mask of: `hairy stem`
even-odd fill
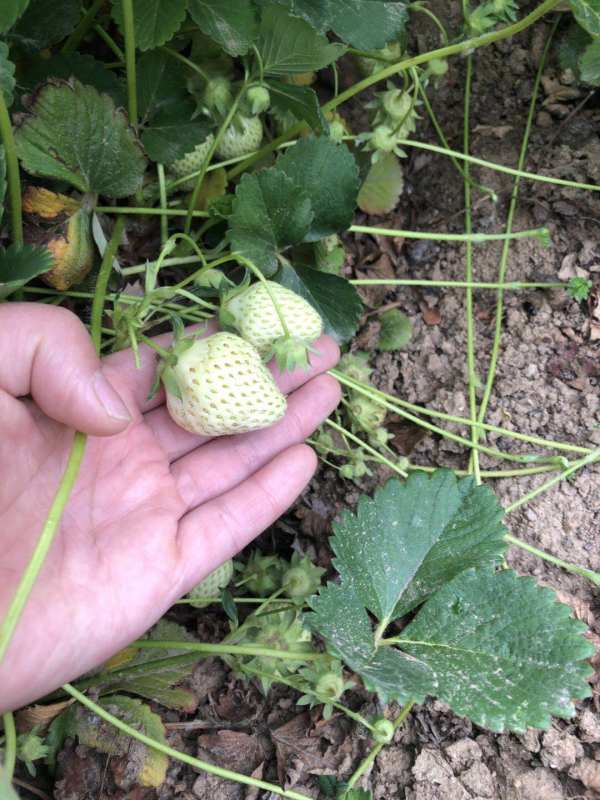
[[[128,109],[130,124],[137,129],[138,123],[137,87],[136,76],[135,39],[133,0],[122,0],[124,33],[125,43],[125,55],[127,79],[128,99]]]
[[[23,231],[22,212],[21,189],[19,167],[15,144],[10,117],[3,93],[0,89],[0,139],[3,143],[6,163],[11,214],[11,232],[13,242],[18,245],[23,245]]]

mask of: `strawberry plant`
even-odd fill
[[[156,377],[149,398],[163,385],[171,424],[201,437],[234,436],[268,428],[284,418],[288,402],[266,363],[273,359],[282,374],[309,369],[325,332],[345,350],[332,373],[345,389],[342,403],[310,441],[323,462],[361,490],[355,509],[340,512],[329,540],[331,559],[317,561],[300,547],[287,557],[254,549],[239,562],[225,561],[177,602],[199,611],[220,604],[230,626],[220,642],[204,642],[175,622],[164,620],[97,669],[47,699],[79,702],[52,708],[44,722],[17,736],[11,712],[3,716],[5,769],[0,773],[0,795],[8,797],[16,757],[32,775],[43,761],[53,771],[67,736],[114,758],[125,756],[132,736],[141,744],[134,782],[156,788],[164,783],[169,758],[292,800],[308,800],[305,795],[192,757],[169,746],[158,706],[193,714],[197,702],[186,684],[198,659],[218,654],[234,675],[269,692],[274,683],[289,687],[296,703],[324,716],[344,715],[372,742],[372,750],[348,778],[321,781],[321,796],[366,800],[372,795],[355,785],[416,704],[434,696],[479,726],[498,732],[550,727],[553,717],[570,718],[575,702],[590,696],[590,647],[583,624],[546,588],[506,567],[507,546],[515,545],[600,586],[600,575],[533,547],[507,532],[501,518],[600,458],[597,448],[546,439],[485,422],[498,360],[506,290],[561,288],[576,302],[592,297],[592,282],[579,276],[564,284],[506,282],[508,251],[515,238],[550,246],[548,229],[512,230],[520,180],[530,180],[596,192],[599,186],[524,171],[524,161],[543,68],[555,41],[561,65],[590,87],[600,83],[600,11],[597,0],[543,0],[526,17],[512,0],[462,4],[462,28],[453,38],[426,5],[395,0],[148,0],[95,0],[87,10],[72,0],[3,0],[0,17],[0,303],[23,299],[70,306],[87,324],[97,351],[106,355],[130,348],[131,371],[143,367],[142,344],[156,352]],[[465,296],[468,412],[460,417],[413,404],[382,387],[369,346],[353,342],[366,314],[359,290],[379,285],[459,289]],[[517,169],[472,157],[469,145],[473,52],[497,41],[507,40],[551,13],[553,25],[540,63]],[[465,232],[444,234],[354,224],[356,213],[384,215],[394,210],[405,192],[404,164],[419,149],[448,156],[464,186]],[[394,277],[351,279],[347,255],[355,235],[459,242],[465,245],[464,282]],[[78,434],[46,525],[0,628],[0,666],[58,526],[84,454],[85,438]],[[391,414],[465,450],[467,473],[412,463],[394,445]],[[430,102],[455,56],[463,56],[466,70],[463,152],[451,149]],[[474,232],[471,214],[475,192],[496,203],[496,192],[473,179],[472,164],[515,176],[505,234]],[[489,371],[480,381],[475,364],[473,290],[496,290],[496,320]],[[378,325],[374,349],[390,354],[410,344],[412,321],[393,304],[366,310]],[[548,472],[556,474],[503,510],[484,479]],[[475,282],[473,248],[495,240],[503,243],[497,283]],[[411,35],[412,14],[427,13],[440,35],[440,48],[418,53]],[[343,106],[362,93],[368,122],[355,133]],[[536,448],[524,454],[486,440],[489,432]],[[382,464],[394,477],[370,493],[364,484]],[[372,697],[369,714],[357,711],[351,693],[358,688]],[[482,457],[511,462],[507,470],[483,469]],[[420,141],[427,117],[437,136],[437,144]],[[392,702],[402,709],[391,719]]]

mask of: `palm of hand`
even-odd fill
[[[125,432],[113,437],[89,437],[80,474],[64,514],[57,535],[24,612],[0,674],[0,707],[17,707],[96,666],[145,631],[178,598],[226,559],[233,555],[284,511],[308,480],[314,468],[314,454],[300,443],[337,403],[337,388],[328,376],[315,377],[291,396],[288,416],[273,428],[245,435],[207,441],[175,428],[159,398],[149,405],[143,400],[153,360],[146,352],[141,372],[132,371],[129,352],[111,356],[110,379],[131,408],[140,409]],[[0,463],[12,465],[0,488],[0,529],[5,546],[0,565],[0,617],[8,605],[37,540],[62,475],[74,432],[44,415],[35,405],[0,396],[0,437]],[[314,374],[335,362],[335,350],[328,342]],[[307,381],[306,374],[282,378],[286,391]]]

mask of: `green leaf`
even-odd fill
[[[341,586],[330,583],[321,589],[318,595],[307,600],[313,612],[305,616],[306,623],[325,640],[329,652],[344,661],[348,667],[359,675],[368,690],[376,692],[384,702],[394,699],[403,704],[411,699],[422,703],[426,695],[434,692],[436,688],[435,675],[429,666],[417,658],[408,657],[396,648],[375,646],[372,625],[360,598],[358,589],[350,582],[343,582]]]
[[[360,209],[369,214],[385,214],[391,212],[397,204],[404,187],[403,171],[398,158],[394,153],[386,153],[379,160],[372,164],[358,194],[358,205]]]
[[[579,60],[584,51],[592,40],[588,33],[575,22],[572,22],[561,37],[557,47],[559,62],[562,69],[571,69],[575,75],[579,75]]]
[[[286,174],[278,169],[270,168],[257,173],[244,175],[237,187],[230,223],[230,236],[233,248],[241,253],[263,271],[265,275],[272,276],[278,268],[277,254],[287,247],[302,241],[310,229],[313,213],[308,195],[299,189]]]
[[[258,27],[256,10],[251,0],[190,0],[189,11],[190,15],[201,31],[220,45],[231,56],[245,55],[256,38]]]
[[[411,321],[407,316],[397,309],[391,309],[381,314],[379,318],[381,326],[378,338],[377,349],[385,352],[398,350],[404,348],[410,341],[412,334],[412,325]]]
[[[328,42],[326,38],[315,32],[311,26],[302,20],[289,15],[283,8],[274,5],[265,7],[261,22],[258,47],[262,60],[265,74],[269,76],[283,76],[321,69],[339,58],[345,50],[342,45]]]
[[[32,174],[63,180],[83,192],[92,192],[113,197],[122,197],[134,194],[141,186],[146,163],[141,148],[128,124],[124,113],[116,109],[112,100],[95,89],[75,81],[67,83],[50,83],[40,90],[30,113],[16,132],[17,151],[24,168]]]
[[[470,476],[457,481],[457,487],[460,497],[459,505],[437,542],[425,557],[413,580],[407,588],[393,614],[394,618],[401,616],[421,603],[430,595],[465,569],[487,567],[492,568],[500,563],[506,551],[505,535],[506,531],[502,521],[504,511],[491,490],[485,486],[477,486]]]
[[[316,138],[311,136],[301,140],[277,159],[277,167],[292,179],[297,187],[309,196],[314,213],[314,217],[310,229],[304,237],[304,241],[315,241],[348,228],[352,222],[359,186],[359,176],[356,161],[346,146],[342,144],[337,144],[327,137]]]
[[[324,33],[328,30],[332,30],[347,44],[360,49],[378,49],[396,38],[404,31],[407,20],[406,3],[386,0],[322,0],[318,3],[313,0],[278,0],[294,14],[304,19],[318,31]]]
[[[15,70],[15,66],[9,58],[9,49],[6,43],[0,41],[0,90],[2,93],[7,107],[11,107],[13,100],[13,93],[15,85],[15,80],[14,76]]]
[[[355,334],[363,311],[362,303],[356,289],[346,279],[308,267],[300,266],[294,268],[284,265],[274,279],[280,283],[305,298],[320,313],[325,325],[325,332],[332,336],[338,343],[345,343]]]
[[[20,246],[13,244],[6,249],[0,248],[0,301],[5,298],[34,278],[52,268],[53,264],[53,256],[47,248],[28,245]]]
[[[580,67],[580,75],[582,80],[594,86],[600,86],[600,38],[596,38],[588,45],[581,58],[579,63]]]
[[[314,130],[318,132],[327,132],[329,126],[321,110],[319,101],[316,92],[309,87],[298,86],[273,79],[269,79],[268,84],[272,106],[281,113],[291,112],[298,121],[305,121]]]
[[[148,155],[153,161],[168,165],[190,152],[195,146],[204,141],[211,128],[210,123],[204,119],[191,120],[194,108],[193,100],[189,99],[181,103],[174,114],[174,109],[167,108],[156,114],[151,123],[142,133],[141,140]]]
[[[152,50],[142,55],[137,64],[137,83],[138,111],[142,124],[149,118],[159,111],[172,107],[175,116],[180,104],[189,96],[186,90],[186,80],[182,64],[164,51],[158,50]]]
[[[579,24],[590,34],[594,36],[600,35],[600,0],[570,0],[571,6],[575,17]]]
[[[75,52],[68,54],[57,53],[49,58],[35,57],[28,63],[27,68],[20,82],[26,89],[32,90],[38,85],[45,82],[50,78],[67,80],[73,78],[86,85],[95,87],[99,92],[103,92],[109,95],[117,106],[125,104],[126,98],[125,86],[113,71],[107,69],[102,62],[98,61],[90,55]]]
[[[380,620],[390,618],[405,590],[427,555],[459,510],[460,498],[456,477],[450,471],[438,470],[429,478],[419,473],[412,474],[405,484],[393,478],[371,498],[364,496],[360,498],[355,514],[344,512],[340,521],[334,524],[334,536],[330,544],[336,556],[334,564],[342,579],[353,583],[363,605]]]
[[[573,619],[568,606],[557,603],[555,594],[550,589],[538,587],[532,579],[519,577],[509,570],[493,573],[487,570],[469,570],[460,574],[431,598],[401,634],[401,646],[406,653],[429,665],[436,675],[438,685],[437,696],[450,705],[455,713],[467,716],[477,724],[495,731],[508,729],[522,732],[528,727],[549,728],[552,716],[569,717],[575,712],[572,700],[589,696],[591,692],[587,682],[593,671],[586,661],[594,652],[592,645],[582,636],[586,626]]]
[[[4,33],[10,29],[24,12],[30,0],[3,0],[0,4],[0,34]]]
[[[32,49],[41,49],[46,48],[62,40],[72,32],[80,20],[80,4],[79,0],[35,0],[30,0],[25,12],[11,34],[21,40],[22,44]]]
[[[137,49],[144,51],[163,45],[171,39],[179,28],[185,17],[186,12],[187,0],[133,0],[133,8],[135,43]],[[124,36],[124,26],[122,0],[112,0],[112,15]]]

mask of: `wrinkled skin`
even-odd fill
[[[337,346],[328,338],[319,339],[311,371],[275,376],[283,391],[290,394],[287,416],[272,428],[239,436],[208,440],[178,429],[167,415],[162,393],[146,401],[156,366],[153,351],[142,350],[142,368],[136,371],[130,350],[111,355],[99,363],[83,325],[68,310],[37,304],[12,303],[0,306],[0,612],[3,618],[39,535],[66,464],[76,428],[89,434],[82,467],[52,546],[0,668],[0,711],[20,707],[96,666],[143,633],[181,596],[221,563],[236,553],[285,511],[310,480],[316,465],[315,454],[302,441],[328,416],[339,400],[339,386],[330,376],[320,374],[337,362]]]

